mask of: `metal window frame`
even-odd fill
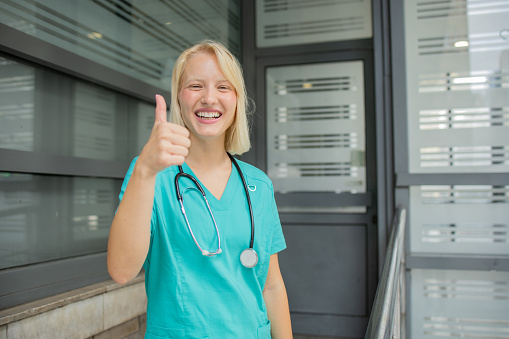
[[[391,83],[393,90],[393,125],[394,179],[395,203],[404,205],[408,207],[408,220],[411,220],[410,197],[410,187],[420,185],[498,185],[505,186],[509,181],[509,174],[505,173],[433,173],[425,174],[409,172],[409,161],[407,105],[407,96],[400,93],[406,93],[407,88],[406,73],[406,53],[404,44],[405,36],[404,10],[405,0],[388,0],[389,4],[391,23],[390,36],[392,41],[401,42],[392,45],[391,50],[393,68]],[[412,284],[412,277],[410,273],[412,269],[431,269],[474,270],[490,270],[509,271],[509,257],[503,256],[459,255],[430,255],[410,252],[409,246],[406,246],[406,289],[410,291]],[[407,333],[412,333],[411,325],[413,301],[407,296],[407,312],[406,321]],[[412,227],[409,223],[405,241],[409,244]]]
[[[280,212],[280,217],[282,224],[291,227],[291,225],[326,225],[338,227],[349,224],[357,225],[366,229],[367,246],[366,287],[366,309],[369,310],[374,298],[379,274],[378,235],[385,232],[380,232],[380,225],[373,227],[373,220],[378,212],[375,194],[377,159],[375,149],[366,149],[366,193],[360,194],[343,193],[339,194],[317,193],[303,193],[275,194],[278,206],[295,205],[308,207],[313,206],[350,206],[355,203],[367,208],[366,213],[327,213],[302,213]],[[257,71],[256,80],[265,79],[264,74],[266,68],[272,66],[300,65],[347,61],[363,61],[365,84],[365,113],[372,118],[375,114],[375,103],[370,99],[374,97],[373,58],[370,49],[351,51],[349,46],[339,51],[333,51],[310,54],[301,52],[289,53],[292,55],[274,56],[275,48],[271,48],[271,52],[267,55],[260,54],[255,63]],[[361,335],[365,329],[368,321],[369,311],[364,317],[360,317],[353,322],[351,317],[345,317],[330,315],[325,319],[323,315],[298,313],[292,313],[292,319],[299,324],[298,329],[305,329],[317,332],[319,327],[318,323],[329,320],[325,334],[330,335],[336,335],[357,333]],[[265,94],[265,81],[256,81],[256,102],[257,112],[254,118],[253,136],[256,141],[256,147],[254,151],[255,165],[262,170],[266,170],[266,161]],[[375,139],[376,131],[374,124],[366,123],[366,145],[376,145]],[[303,48],[295,46],[295,49]],[[336,222],[332,223],[333,218]]]
[[[0,166],[0,171],[21,173],[70,176],[80,176],[106,178],[123,179],[129,165],[129,162],[111,161],[54,155],[35,152],[0,149],[0,158],[10,160],[3,162]]]
[[[396,204],[402,204],[409,206],[409,192],[410,186],[425,185],[498,185],[505,186],[509,181],[509,173],[409,173],[408,141],[407,96],[401,94],[393,96],[394,117],[393,121],[394,141],[394,158],[395,190],[400,191],[406,191],[405,195],[400,193],[396,199]],[[392,66],[393,70],[392,85],[395,93],[406,93],[407,88],[405,63],[406,57],[404,43],[392,45]],[[404,41],[404,0],[389,0],[391,13],[391,41]],[[416,254],[411,254],[407,247],[408,264],[415,268],[439,268],[444,266],[444,256],[439,257]],[[466,269],[485,269],[489,266],[481,256],[473,255],[463,256],[474,260],[460,264],[460,260],[452,255],[449,262],[456,262]],[[505,261],[509,258],[498,258],[499,266],[504,268],[508,265]],[[409,232],[412,227],[409,223]],[[409,207],[408,213],[412,213]]]
[[[370,244],[379,262],[370,263],[369,271],[381,273],[385,258],[387,242],[395,206],[393,149],[392,118],[392,69],[393,65],[391,51],[390,0],[372,1],[373,38],[352,41],[333,42],[277,47],[256,48],[255,29],[255,0],[243,1],[242,14],[243,28],[242,32],[243,52],[243,65],[246,76],[246,86],[251,97],[256,93],[256,114],[253,118],[253,138],[256,142],[252,150],[242,156],[246,160],[265,170],[266,164],[265,153],[266,141],[264,124],[265,96],[265,84],[259,67],[320,62],[343,61],[334,58],[334,54],[349,55],[352,60],[358,60],[368,54],[373,69],[365,70],[365,75],[370,74],[368,87],[371,92],[365,95],[367,112],[371,108],[374,112],[374,121],[367,121],[366,126],[371,125],[372,130],[366,133],[366,138],[375,138],[376,142],[370,158],[373,162],[369,173],[366,173],[368,183],[367,190],[372,188],[371,184],[376,183],[376,196],[366,196],[360,200],[372,206],[367,210],[371,217],[376,217],[376,230],[369,234],[375,241]],[[322,214],[293,213],[280,213],[281,223],[286,224],[311,223],[326,224],[330,217]],[[359,214],[337,214],[343,223],[360,223]],[[365,328],[366,322],[345,324],[333,317],[334,323],[333,327]],[[306,317],[299,315],[291,315],[296,319],[304,322]],[[352,197],[346,197],[338,203],[344,203]],[[294,199],[303,199],[299,196]],[[374,294],[369,299],[373,300]]]
[[[251,98],[253,93],[260,95],[260,85],[256,80],[261,78],[255,74],[257,67],[255,60],[259,58],[275,56],[283,54],[290,56],[311,54],[321,52],[325,50],[340,52],[351,50],[364,50],[372,52],[373,62],[374,67],[372,80],[376,95],[372,97],[375,113],[375,125],[374,130],[377,140],[384,140],[376,143],[376,179],[378,187],[377,197],[368,197],[377,201],[378,234],[378,266],[380,275],[383,266],[388,238],[395,208],[394,190],[395,184],[394,152],[402,152],[398,149],[394,151],[391,145],[396,142],[393,133],[393,106],[392,97],[393,80],[392,67],[398,67],[398,61],[393,61],[391,41],[396,41],[391,29],[391,18],[394,14],[390,4],[391,0],[372,1],[373,39],[286,46],[278,47],[256,48],[256,39],[252,39],[255,33],[255,0],[243,1],[242,14],[243,69],[246,75],[246,85]],[[264,152],[265,144],[256,143],[250,152],[243,155],[244,159],[265,169],[265,161]],[[254,127],[253,140],[266,140],[258,134],[263,132],[258,127],[263,120],[257,112],[253,122]],[[257,100],[256,107],[264,104],[261,100]],[[403,147],[408,144],[403,141]]]
[[[371,164],[370,166],[366,165],[366,192],[355,194],[344,192],[340,194],[328,193],[296,193],[282,194],[275,192],[275,196],[278,206],[326,207],[331,206],[364,206],[369,210],[364,214],[354,214],[346,213],[340,214],[342,221],[347,214],[352,223],[369,225],[373,217],[378,213],[374,209],[376,199],[373,195],[374,190],[376,161],[375,154],[366,150],[366,164]],[[364,89],[365,105],[365,113],[374,112],[374,104],[369,98],[374,97],[373,88],[373,73],[369,66],[373,64],[372,56],[369,51],[351,51],[349,46],[348,50],[332,51],[325,53],[315,54],[291,53],[291,56],[273,56],[276,48],[272,48],[268,56],[261,54],[256,62],[256,66],[260,73],[256,78],[264,80],[266,67],[279,66],[314,64],[333,62],[363,61],[363,71],[366,85]],[[257,113],[255,117],[253,134],[256,141],[256,166],[266,171],[266,130],[265,126],[266,112],[265,100],[266,86],[265,81],[258,81],[256,85],[256,101]],[[318,223],[318,219],[330,220],[330,216],[313,213],[299,213],[299,222]],[[373,125],[366,123],[366,144],[375,144],[375,129]],[[281,212],[280,217],[283,224],[295,218],[293,213],[285,213]],[[368,226],[368,237],[373,236]],[[369,300],[375,297],[369,292]],[[373,253],[369,253],[368,258],[372,258]],[[314,46],[314,48],[326,48],[324,47]],[[293,46],[298,49],[303,46]],[[373,287],[369,285],[368,290]]]

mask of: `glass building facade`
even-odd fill
[[[408,210],[406,251],[407,323],[409,338],[471,337],[500,338],[507,336],[509,229],[509,0],[304,0],[298,1],[276,0],[119,1],[0,0],[0,284],[0,309],[109,278],[104,263],[109,227],[118,203],[118,192],[129,162],[140,152],[153,126],[154,94],[169,96],[171,70],[179,52],[205,38],[223,41],[242,60],[248,91],[257,107],[252,119],[253,149],[242,158],[265,171],[273,182],[288,249],[279,256],[287,287],[295,333],[336,337],[363,337],[375,293],[395,205],[405,205]],[[32,281],[20,284],[16,283],[32,272],[49,272]],[[84,264],[80,274],[67,269],[78,257]]]

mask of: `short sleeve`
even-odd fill
[[[137,162],[137,158],[138,157],[134,158],[130,165],[126,174],[124,178],[123,184],[122,184],[120,193],[119,194],[119,201],[123,200],[122,199],[128,184],[130,178],[133,172],[135,166],[136,160]]]
[[[273,216],[273,227],[272,242],[270,252],[271,255],[279,252],[283,250],[287,247],[284,237],[280,220],[274,196],[272,193],[271,208],[271,212]]]

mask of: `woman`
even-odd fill
[[[166,104],[162,96],[156,96],[156,118],[150,138],[139,156],[130,166],[120,193],[121,201],[111,227],[108,246],[108,270],[114,280],[122,284],[134,279],[143,265],[148,300],[146,338],[292,338],[286,290],[279,269],[277,253],[286,247],[274,199],[272,184],[263,172],[241,161],[236,162],[229,154],[241,154],[250,148],[246,111],[246,93],[240,65],[232,54],[219,43],[206,41],[183,52],[176,62],[172,77],[171,123],[166,121]],[[238,257],[247,248],[248,253],[256,252],[256,256],[247,264]],[[252,202],[252,214],[249,209],[248,197]],[[252,229],[251,214],[257,227]],[[205,196],[196,188],[201,184]],[[178,195],[182,195],[182,205],[178,199]]]

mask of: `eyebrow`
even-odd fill
[[[181,79],[183,80],[182,83],[183,84],[190,82],[196,81],[201,82],[205,82],[205,80],[201,78],[190,78],[188,79]],[[227,79],[221,79],[216,82],[217,83],[223,83],[228,82],[226,83],[232,84],[232,82]]]

